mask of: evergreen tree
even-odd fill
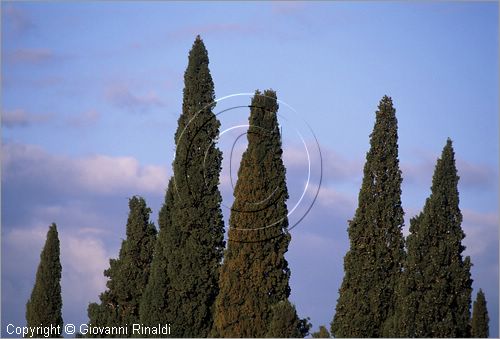
[[[370,141],[371,146],[366,158],[363,181],[358,200],[359,204],[353,220],[349,221],[348,233],[350,240],[350,248],[344,259],[344,267],[345,275],[340,290],[335,313],[331,326],[331,333],[336,337],[375,337],[386,336],[394,315],[394,306],[397,299],[397,285],[400,275],[404,258],[404,240],[402,235],[403,219],[404,214],[401,203],[401,186],[402,180],[398,157],[397,132],[397,121],[391,98],[384,96],[379,104],[375,124]]]
[[[139,323],[139,305],[143,291],[148,281],[156,236],[156,230],[154,226],[148,219],[151,212],[143,198],[134,196],[129,201],[129,214],[126,229],[126,239],[122,243],[118,259],[111,259],[109,269],[105,270],[104,275],[109,278],[107,284],[108,289],[100,295],[100,304],[94,303],[90,304],[88,309],[89,323],[95,326],[128,326],[128,336],[132,336],[132,324]],[[118,337],[124,337],[121,333]]]
[[[312,337],[315,338],[330,338],[330,334],[325,326],[321,325],[318,332],[316,332],[312,333]]]
[[[178,337],[204,337],[209,334],[213,323],[213,309],[218,290],[219,273],[224,247],[224,227],[220,205],[222,199],[218,186],[221,167],[222,155],[215,143],[218,137],[220,124],[212,110],[215,105],[214,96],[214,85],[210,74],[208,53],[201,39],[198,35],[189,54],[188,65],[184,75],[183,107],[175,137],[176,148],[173,166],[173,177],[167,193],[163,210],[165,215],[160,215],[160,234],[156,260],[162,261],[154,264],[155,274],[146,294],[156,297],[144,299],[143,309],[146,313],[143,317],[147,322],[161,320],[171,324],[171,335]]]
[[[52,223],[47,234],[46,241],[40,256],[40,261],[36,275],[35,284],[26,306],[26,319],[28,327],[49,326],[59,327],[61,335],[63,332],[63,322],[61,310],[62,306],[61,288],[60,284],[62,267],[60,261],[60,244],[56,224]],[[51,333],[51,336],[56,336],[58,333]]]
[[[265,337],[273,317],[273,306],[278,303],[287,301],[290,291],[289,283],[290,273],[285,256],[291,238],[288,231],[287,206],[288,193],[286,185],[285,170],[282,159],[281,139],[277,117],[278,104],[275,91],[267,90],[262,94],[257,90],[252,100],[247,136],[248,146],[242,157],[234,193],[234,200],[229,221],[228,246],[226,250],[219,283],[220,291],[216,303],[214,335],[224,337]]]
[[[480,289],[477,295],[476,300],[473,304],[473,312],[471,324],[471,331],[472,337],[477,338],[485,338],[489,337],[489,319],[486,300],[483,291]]]
[[[470,337],[470,312],[472,281],[470,273],[471,264],[469,256],[463,259],[462,254],[465,248],[462,244],[465,235],[461,227],[462,215],[459,206],[458,178],[452,143],[449,138],[434,171],[430,196],[426,201],[423,211],[410,221],[410,233],[407,239],[407,258],[402,279],[402,301],[399,316],[399,335],[413,337]]]
[[[159,324],[175,324],[172,320],[167,317],[166,308],[167,310],[166,295],[168,283],[167,276],[167,262],[168,258],[166,253],[165,246],[168,240],[167,236],[168,231],[171,227],[171,209],[173,205],[174,194],[173,187],[173,181],[171,177],[166,191],[165,202],[162,207],[159,214],[159,224],[160,228],[157,239],[151,266],[151,274],[143,295],[140,306],[140,319],[142,324],[146,326],[156,326]],[[171,237],[176,234],[170,234]]]

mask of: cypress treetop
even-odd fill
[[[63,333],[62,305],[61,288],[60,284],[62,267],[60,261],[60,245],[56,223],[52,223],[48,231],[45,244],[40,256],[40,262],[37,270],[34,287],[26,306],[26,316],[27,326],[34,328],[40,326],[60,326],[60,334]],[[54,337],[57,333],[51,333]]]
[[[391,97],[384,96],[379,104],[374,129],[370,136],[370,149],[367,154],[362,185],[359,193],[358,206],[353,220],[349,221],[348,231],[350,242],[350,248],[344,258],[344,277],[340,290],[335,313],[331,326],[331,333],[336,337],[378,337],[387,335],[388,324],[392,322],[397,294],[397,284],[401,273],[404,256],[404,240],[402,235],[403,219],[404,214],[401,202],[401,186],[402,180],[398,157],[398,146],[397,121]]]
[[[480,289],[474,302],[473,307],[473,312],[471,326],[471,331],[472,337],[477,338],[485,338],[489,337],[489,319],[486,300],[482,289]]]

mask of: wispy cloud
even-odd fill
[[[498,171],[491,166],[486,164],[482,164],[474,163],[457,156],[456,161],[457,170],[460,177],[459,186],[469,189],[481,189],[491,187],[497,183]],[[432,178],[438,157],[438,155],[433,155],[428,153],[416,152],[416,159],[411,163],[406,162],[401,165],[404,181],[413,184],[426,185],[426,187],[430,187],[432,183]]]
[[[38,65],[55,61],[58,57],[54,53],[52,50],[45,48],[22,48],[11,51],[5,51],[6,61],[17,64],[34,64]]]
[[[22,10],[15,6],[11,3],[2,8],[3,20],[5,20],[6,26],[8,30],[14,35],[18,37],[32,30],[35,26],[33,22],[26,13]]]
[[[304,11],[305,9],[305,3],[300,1],[275,1],[277,2],[272,2],[272,12],[276,14],[283,14],[300,13]]]
[[[101,116],[100,112],[99,112],[95,110],[87,110],[89,111],[85,111],[78,115],[69,117],[67,120],[68,125],[79,128],[82,127],[87,127],[93,125],[98,122]]]
[[[163,107],[165,104],[155,92],[151,91],[145,94],[139,94],[133,93],[131,89],[127,86],[123,85],[113,85],[107,89],[105,95],[108,100],[115,105],[120,108],[126,109],[133,112],[145,112],[150,110],[156,107]]]
[[[54,114],[38,114],[30,113],[22,109],[17,109],[13,110],[2,111],[2,125],[8,128],[21,127],[26,127],[35,124],[46,122],[53,118]]]

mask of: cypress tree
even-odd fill
[[[288,225],[286,201],[288,197],[282,154],[281,139],[277,117],[278,104],[275,91],[267,90],[262,94],[257,90],[252,100],[247,136],[248,146],[242,157],[234,193],[234,200],[229,221],[228,246],[226,250],[219,283],[220,291],[216,303],[214,335],[224,337],[266,337],[273,316],[273,306],[281,302],[286,302],[290,292],[289,282],[290,272],[285,256],[291,237],[287,229]]]
[[[470,273],[471,264],[469,256],[463,259],[462,254],[465,248],[462,244],[465,235],[461,227],[462,215],[459,206],[458,177],[452,143],[449,138],[436,165],[432,182],[431,195],[427,198],[423,211],[417,216],[410,220],[410,233],[407,239],[407,258],[402,279],[402,303],[399,316],[399,332],[400,336],[419,337],[470,337],[470,312],[472,281]]]
[[[348,231],[350,242],[350,248],[344,259],[344,267],[345,275],[340,289],[335,313],[331,326],[331,333],[336,337],[378,337],[387,335],[389,325],[394,317],[394,306],[397,299],[397,284],[401,273],[404,256],[404,240],[402,235],[403,219],[404,214],[401,203],[401,186],[402,180],[398,157],[397,132],[397,121],[391,98],[384,96],[379,104],[374,128],[370,138],[370,149],[367,154],[364,169],[364,176],[358,199],[358,206],[353,220],[349,221]]]
[[[30,298],[27,303],[26,308],[26,316],[27,326],[33,328],[40,326],[50,326],[59,327],[58,334],[62,334],[63,321],[61,312],[62,306],[61,288],[60,284],[62,267],[60,261],[60,245],[56,223],[52,223],[48,231],[45,244],[40,256],[40,262],[37,270],[35,282]],[[62,337],[56,333],[51,333],[51,337]]]
[[[206,337],[210,332],[213,321],[213,309],[218,290],[219,271],[224,247],[224,227],[220,205],[222,199],[218,186],[221,167],[222,155],[215,142],[218,137],[220,124],[212,110],[215,105],[214,86],[210,73],[208,53],[201,38],[198,35],[189,54],[188,65],[184,75],[183,107],[175,137],[176,148],[173,166],[173,176],[166,195],[163,211],[166,215],[160,215],[160,235],[156,260],[163,261],[155,264],[156,275],[148,288],[148,294],[157,297],[145,299],[143,307],[145,313],[143,317],[148,322],[161,320],[171,324],[171,335],[178,337]]]
[[[477,295],[476,300],[473,305],[473,312],[471,324],[472,337],[477,338],[485,338],[489,337],[489,319],[485,296],[482,290],[480,289]]]
[[[330,334],[325,326],[321,325],[319,328],[319,331],[317,332],[312,333],[312,337],[315,338],[330,338]]]
[[[157,239],[151,266],[151,272],[149,280],[144,292],[140,305],[140,320],[143,325],[152,327],[160,324],[164,325],[173,322],[168,318],[165,310],[167,309],[166,296],[168,282],[166,274],[166,270],[168,257],[166,255],[165,245],[168,240],[167,238],[168,230],[171,226],[171,209],[173,205],[174,194],[173,193],[173,182],[170,178],[166,192],[165,201],[159,213],[159,224],[160,228]]]
[[[151,211],[143,198],[135,196],[129,199],[129,212],[126,230],[126,239],[122,243],[118,259],[111,259],[109,268],[103,273],[109,278],[107,282],[107,290],[100,295],[100,304],[91,303],[88,308],[89,323],[94,326],[128,326],[128,333],[116,334],[117,337],[132,336],[132,324],[139,323],[139,304],[141,300],[143,291],[148,281],[156,236],[156,229],[149,219]]]

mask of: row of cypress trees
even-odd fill
[[[358,206],[354,218],[350,220],[348,229],[350,248],[344,258],[344,276],[331,326],[331,333],[336,337],[464,337],[488,335],[488,322],[483,291],[479,292],[474,309],[474,320],[470,318],[472,282],[470,271],[471,265],[470,258],[461,256],[465,248],[462,244],[465,235],[461,227],[462,215],[459,206],[458,178],[452,142],[449,138],[435,167],[430,196],[426,201],[422,212],[410,220],[410,233],[405,241],[402,232],[404,224],[404,214],[401,202],[401,190],[402,176],[399,167],[397,121],[391,98],[384,96],[379,104],[374,128],[370,138],[370,149],[367,153],[363,180],[358,199]]]
[[[224,227],[220,205],[222,199],[218,187],[222,156],[216,145],[220,124],[214,113],[214,86],[208,66],[208,53],[199,35],[193,44],[184,78],[183,107],[175,137],[176,148],[173,171],[159,216],[159,233],[150,220],[151,211],[142,197],[131,197],[125,239],[122,243],[118,259],[111,259],[109,268],[103,273],[108,277],[107,290],[101,294],[99,303],[91,303],[88,308],[89,324],[101,327],[140,323],[147,326],[171,323],[171,337],[305,337],[311,326],[306,319],[300,319],[293,304],[288,301],[290,271],[285,256],[291,237],[288,230],[286,201],[288,197],[277,116],[278,104],[275,91],[256,92],[251,102],[247,149],[243,154],[234,193],[235,198],[231,211],[227,247],[224,241]],[[433,324],[442,316],[457,324],[470,302],[470,260],[461,261],[463,232],[460,227],[461,217],[458,205],[457,176],[450,140],[438,165],[441,174],[435,176],[432,193],[421,215],[412,219],[406,252],[401,230],[403,223],[400,186],[402,181],[397,155],[397,122],[391,99],[385,96],[380,104],[368,154],[356,215],[349,225],[350,249],[345,258],[345,274],[331,330],[335,336],[461,336],[467,329]],[[51,225],[26,314],[28,325],[62,324],[61,308],[59,246],[56,225]],[[484,295],[481,290],[474,307],[472,335],[488,336],[488,318]],[[328,337],[328,331],[322,326],[313,337]],[[451,285],[459,296],[442,295]],[[434,310],[435,298],[442,298],[443,302]],[[414,318],[405,317],[411,311]],[[433,240],[431,246],[423,242]],[[441,271],[444,266],[451,271]]]
[[[218,186],[222,155],[215,142],[219,134],[220,124],[213,111],[215,105],[214,84],[210,74],[208,53],[199,35],[193,44],[184,76],[183,106],[175,137],[175,158],[173,164],[173,175],[168,184],[164,202],[159,215],[159,230],[154,250],[149,246],[147,251],[141,242],[153,243],[155,234],[142,225],[136,232],[142,235],[134,240],[136,251],[120,252],[119,260],[111,260],[109,269],[105,273],[108,278],[107,289],[100,297],[100,303],[92,303],[88,308],[89,323],[95,326],[121,326],[125,324],[141,323],[146,326],[171,323],[171,335],[175,337],[260,337],[269,336],[302,337],[308,333],[309,325],[305,319],[299,319],[294,306],[288,301],[290,272],[285,256],[290,240],[288,225],[286,201],[288,197],[277,116],[278,105],[275,91],[255,92],[250,108],[248,147],[243,155],[234,194],[235,198],[231,211],[227,249],[224,240],[224,223],[220,206],[222,199]],[[141,221],[149,225],[149,210],[143,205]],[[144,273],[134,284],[129,283],[137,277],[130,270]],[[150,270],[137,264],[150,265]]]

